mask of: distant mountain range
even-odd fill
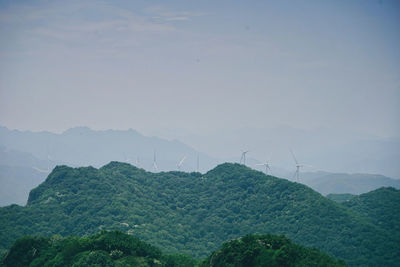
[[[274,170],[277,166],[289,170],[293,169],[292,176],[294,171],[294,162],[289,149],[293,149],[300,163],[312,165],[313,169],[305,167],[303,171],[321,170],[333,173],[337,172],[344,173],[364,173],[381,174],[389,177],[400,178],[400,137],[385,137],[373,136],[363,132],[353,132],[335,128],[299,129],[284,125],[276,127],[245,127],[234,129],[227,128],[223,130],[214,131],[210,129],[208,134],[199,135],[195,133],[179,133],[172,131],[168,136],[179,136],[178,139],[196,148],[199,147],[211,154],[223,158],[237,154],[237,150],[244,149],[250,150],[248,155],[262,161],[266,160],[271,156],[271,163]]]
[[[176,170],[181,159],[185,157],[184,163],[179,167],[183,171],[192,171],[197,170],[197,159],[199,159],[199,170],[203,172],[217,165],[219,161],[176,140],[171,141],[154,137],[146,137],[133,130],[121,131],[94,131],[86,127],[76,127],[59,134],[47,132],[36,132],[12,130],[0,126],[0,206],[8,205],[13,203],[21,205],[25,205],[28,197],[29,191],[41,183],[55,166],[65,164],[73,166],[92,166],[99,167],[113,160],[127,162],[155,172],[153,162],[155,153],[158,171]]]
[[[204,257],[217,248],[224,242],[251,233],[262,233],[284,234],[294,241],[308,247],[315,247],[353,266],[397,266],[399,261],[400,238],[398,229],[389,227],[397,221],[397,203],[400,191],[392,188],[379,190],[357,197],[342,205],[328,199],[304,185],[266,175],[239,164],[224,163],[204,174],[197,173],[171,172],[150,173],[125,163],[112,162],[99,169],[88,167],[73,168],[65,166],[57,166],[43,183],[30,192],[28,203],[25,207],[14,205],[0,208],[0,248],[6,249],[20,236],[30,234],[50,236],[57,233],[63,235],[86,235],[96,233],[101,230],[110,230],[117,229],[132,234],[170,253],[184,253],[199,257]]]
[[[3,206],[15,203],[15,204],[24,205],[26,204],[28,195],[30,190],[42,183],[50,172],[53,166],[48,163],[47,161],[38,159],[29,153],[6,149],[4,146],[0,146],[0,206]]]
[[[300,182],[310,187],[324,195],[333,194],[341,194],[348,193],[357,195],[371,191],[384,186],[388,187],[392,187],[400,189],[400,179],[393,179],[382,175],[370,174],[357,174],[335,173],[331,173],[319,171],[319,172],[306,173],[302,173],[301,180]]]
[[[184,171],[195,171],[197,168],[197,158],[199,158],[199,170],[203,172],[212,168],[218,164],[218,160],[195,150],[189,146],[182,143],[177,140],[170,141],[156,137],[150,137],[144,136],[134,130],[118,131],[111,130],[101,131],[95,131],[85,127],[78,127],[72,128],[60,134],[45,132],[37,132],[10,130],[4,127],[0,127],[0,145],[10,149],[29,153],[39,159],[49,160],[53,165],[67,164],[73,166],[90,166],[99,167],[113,160],[134,164],[148,170],[153,170],[153,162],[155,153],[157,166],[159,171],[166,170],[176,170],[181,159],[186,156],[186,157],[180,169]]]
[[[64,164],[72,166],[90,166],[99,167],[113,160],[127,162],[149,171],[155,171],[153,164],[155,153],[158,171],[164,171],[177,170],[179,162],[185,157],[180,169],[189,172],[197,170],[198,165],[199,171],[204,173],[223,162],[239,162],[240,153],[235,157],[224,159],[219,159],[198,151],[187,145],[177,140],[172,141],[156,137],[145,136],[134,130],[118,131],[111,130],[101,131],[95,131],[85,127],[76,127],[59,134],[47,132],[37,132],[10,130],[5,127],[0,126],[0,179],[1,189],[0,206],[15,203],[22,205],[26,202],[29,191],[43,181],[54,166]],[[399,180],[378,175],[362,174],[342,174],[323,172],[301,173],[300,182],[306,184],[322,194],[337,193],[346,193],[357,194],[364,193],[382,186],[392,186],[399,189]],[[279,177],[284,177],[292,180],[293,173],[272,164],[272,174]],[[255,166],[259,161],[249,157],[246,162],[248,166],[262,170],[264,166]]]

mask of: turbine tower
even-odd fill
[[[241,159],[240,160],[240,164],[242,164],[242,161],[245,166],[246,164],[246,154],[250,151],[248,150],[246,151],[242,150]]]
[[[137,156],[135,164],[137,168],[138,166],[139,168],[140,161],[139,160],[139,156]]]
[[[154,150],[153,163],[153,169],[156,173],[158,171],[158,167],[156,161],[156,150]]]
[[[197,156],[197,167],[196,172],[199,172],[199,153]]]
[[[39,172],[44,173],[49,173],[49,170],[41,169],[37,167],[32,167],[33,169]]]
[[[128,158],[124,152],[124,162],[129,164],[130,162],[129,156]]]
[[[294,160],[296,164],[296,170],[294,174],[293,178],[296,178],[296,181],[299,182],[299,178],[300,170],[301,168],[306,166],[311,167],[310,165],[300,164],[299,163],[296,158],[292,150],[290,150]]]
[[[47,156],[47,162],[48,160],[47,164],[48,162],[47,168],[47,172],[50,172],[50,164],[51,158],[49,154]]]
[[[181,169],[181,165],[182,167],[184,160],[185,162],[186,156],[183,156],[181,160],[179,162],[177,166],[178,167],[178,171],[182,170]]]
[[[265,174],[268,175],[268,170],[269,172],[272,176],[272,170],[271,172],[270,164],[271,154],[269,158],[269,159],[263,163],[259,164],[255,164],[258,166],[265,166]]]
[[[271,167],[269,165],[268,161],[265,162],[260,164],[255,164],[258,166],[265,166],[265,174],[268,175],[268,171],[269,169],[269,173],[272,175]]]

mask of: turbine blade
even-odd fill
[[[291,148],[290,151],[296,164],[298,165],[298,162]]]
[[[184,156],[180,161],[178,164],[179,167],[182,165],[186,158],[186,156]]]
[[[295,179],[297,174],[297,170],[296,170],[292,178],[293,179]]]

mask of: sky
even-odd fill
[[[61,132],[73,126],[86,126],[96,129],[134,129],[146,134],[156,134],[172,137],[185,133],[204,135],[238,129],[279,127],[283,125],[304,130],[327,128],[385,137],[400,137],[400,1],[311,1],[50,1],[0,1],[0,124],[12,129]]]

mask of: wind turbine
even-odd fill
[[[156,163],[156,150],[154,150],[153,163],[153,168],[155,172],[158,171],[158,167]]]
[[[130,161],[129,156],[128,158],[124,152],[124,157],[125,161],[124,159],[125,163],[131,164],[130,163]]]
[[[196,172],[199,172],[199,153],[197,156],[197,167]]]
[[[139,156],[137,156],[135,164],[137,168],[138,166],[139,168],[140,161],[139,160]]]
[[[181,170],[181,165],[182,167],[184,160],[185,162],[186,156],[187,155],[183,156],[181,160],[179,162],[177,166],[179,171]]]
[[[50,155],[48,153],[47,157],[48,163],[47,169],[47,172],[50,172]]]
[[[245,166],[246,164],[246,155],[249,151],[250,150],[244,151],[242,149],[241,159],[240,160],[240,164],[242,164],[242,161]]]
[[[44,173],[49,173],[49,170],[44,170],[36,167],[32,167],[33,169],[39,172]]]
[[[292,150],[290,150],[291,153],[296,164],[296,170],[293,176],[293,178],[296,178],[296,181],[299,182],[299,176],[300,170],[302,167],[309,166],[310,168],[310,165],[300,164],[299,163],[296,158]]]
[[[272,172],[270,167],[270,163],[271,155],[270,155],[269,159],[263,163],[259,164],[255,164],[258,166],[265,166],[265,174],[268,175],[268,169],[270,173],[272,176]]]

